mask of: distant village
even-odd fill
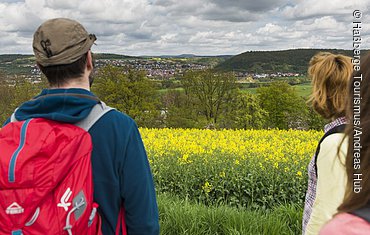
[[[186,61],[187,60],[180,61],[168,59],[145,58],[141,59],[96,59],[95,65],[97,69],[107,65],[122,67],[128,70],[138,70],[147,72],[147,77],[154,80],[159,80],[180,79],[185,72],[191,70],[204,70],[209,69],[212,67],[206,64],[194,63]],[[235,75],[238,81],[243,82],[252,82],[258,80],[269,78],[272,79],[282,77],[297,77],[302,76],[302,74],[290,72],[286,73],[279,72],[273,73],[262,73],[234,72]],[[41,72],[36,65],[30,64],[21,64],[17,65],[12,65],[23,67],[23,72],[27,67],[30,72],[23,75],[26,78],[35,82],[39,81],[41,77]]]
[[[148,78],[155,79],[163,80],[180,77],[187,71],[192,70],[203,70],[211,68],[209,67],[211,66],[199,64],[184,62],[178,62],[170,60],[146,59],[139,59],[117,60],[109,60],[106,59],[102,60],[96,60],[96,64],[97,68],[107,65],[111,65],[121,67],[123,67],[127,69],[134,70],[146,71]]]

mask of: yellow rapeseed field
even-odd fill
[[[199,158],[210,159],[219,157],[221,155],[233,155],[236,159],[235,164],[241,163],[239,162],[250,158],[254,158],[259,160],[262,166],[266,166],[266,164],[272,164],[275,168],[279,168],[279,164],[289,162],[295,166],[301,162],[307,163],[314,152],[318,141],[323,133],[316,131],[278,130],[224,130],[218,131],[210,130],[188,129],[148,129],[142,128],[140,131],[142,135],[145,146],[151,161],[166,156],[170,156],[178,158],[178,164],[184,164],[191,163],[193,158]],[[305,170],[305,166],[302,166],[301,170]]]
[[[323,133],[316,131],[282,130],[216,130],[180,129],[150,129],[140,128],[158,190],[177,194],[181,196],[194,198],[199,201],[204,201],[210,203],[224,203],[242,206],[252,203],[267,205],[289,200],[298,201],[303,200],[307,177],[306,168]]]

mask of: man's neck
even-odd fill
[[[50,89],[64,89],[77,88],[84,89],[90,91],[90,86],[88,81],[89,80],[82,77],[80,78],[72,79],[68,81],[68,83],[55,86],[51,86]]]
[[[68,89],[75,88],[84,89],[90,91],[90,87],[88,86],[77,85],[67,84],[69,85],[57,86],[51,86],[50,89]]]

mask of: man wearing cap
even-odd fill
[[[155,192],[152,176],[147,157],[136,123],[128,116],[115,110],[111,110],[98,120],[89,131],[93,141],[92,162],[94,189],[94,198],[99,205],[99,211],[102,218],[102,231],[104,235],[115,234],[123,228],[127,228],[127,234],[159,234],[158,211]],[[93,68],[93,63],[90,49],[96,39],[95,35],[88,34],[82,25],[73,20],[62,18],[47,20],[35,32],[33,42],[33,48],[37,64],[49,81],[50,89],[44,89],[37,97],[39,98],[23,103],[14,114],[16,119],[20,121],[38,117],[69,123],[76,123],[86,118],[92,109],[98,102],[94,94],[89,91],[92,82],[91,75]],[[120,217],[123,207],[124,209],[124,221]],[[126,222],[121,224],[121,220]]]

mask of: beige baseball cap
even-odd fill
[[[76,61],[84,55],[89,50],[96,40],[96,36],[93,34],[89,34],[81,24],[74,20],[63,18],[57,18],[48,20],[39,26],[39,27],[34,34],[33,43],[33,50],[36,58],[36,62],[45,67],[55,65],[70,64]]]

